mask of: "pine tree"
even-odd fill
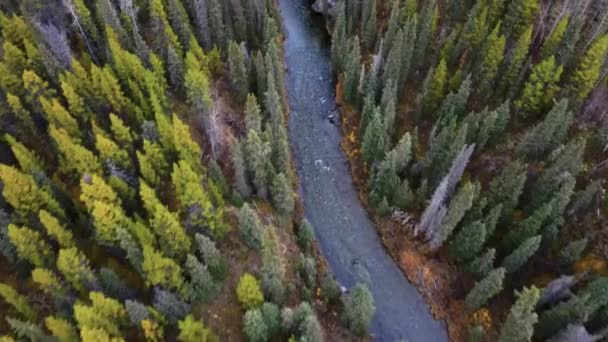
[[[171,176],[173,185],[175,189],[177,198],[179,202],[180,208],[183,213],[195,213],[195,216],[191,218],[197,221],[202,221],[212,229],[218,228],[216,213],[213,212],[213,206],[211,202],[210,195],[202,185],[203,183],[202,175],[196,173],[186,161],[182,160],[173,165],[173,171]]]
[[[126,322],[127,318],[127,313],[122,304],[115,299],[106,297],[101,292],[89,292],[89,298],[92,304],[88,305],[81,303],[76,303],[73,308],[74,310],[74,316],[81,330],[85,327],[92,329],[101,329],[109,334],[113,336],[121,336],[120,330],[120,326]]]
[[[149,246],[143,246],[143,259],[142,268],[145,275],[146,284],[149,286],[154,286],[158,285],[163,286],[166,288],[180,290],[184,283],[181,267],[172,259],[165,257],[162,252],[157,251]]]
[[[454,258],[460,262],[471,260],[474,257],[481,251],[487,239],[487,234],[484,222],[482,221],[476,221],[466,225],[457,233],[451,245],[451,253]]]
[[[506,272],[504,268],[497,268],[488,273],[488,275],[480,281],[475,283],[475,285],[467,295],[465,301],[468,308],[473,311],[485,306],[488,301],[502,290]]]
[[[527,131],[522,138],[516,149],[519,154],[531,158],[537,158],[556,148],[562,144],[567,135],[568,131],[573,119],[573,112],[568,109],[568,99],[563,99],[557,102],[541,122]]]
[[[188,316],[179,322],[178,325],[180,333],[177,339],[182,342],[205,342],[213,340],[213,335],[210,329],[206,328],[202,320],[196,320],[192,315],[188,315]]]
[[[140,172],[145,181],[154,186],[157,186],[168,172],[168,163],[163,154],[161,146],[146,139],[143,141],[143,147],[144,153],[136,150],[136,153],[140,168]]]
[[[441,123],[447,125],[452,118],[460,118],[466,113],[466,106],[471,93],[472,83],[470,76],[467,77],[460,85],[457,91],[449,94],[444,98],[440,108],[438,117]]]
[[[436,19],[436,14],[437,4],[436,0],[425,2],[425,5],[421,12],[417,38],[415,46],[413,61],[412,65],[413,69],[416,69],[422,65],[427,54],[427,51],[433,36],[433,24]]]
[[[506,12],[504,21],[504,25],[503,29],[507,37],[519,37],[530,24],[532,24],[539,8],[538,0],[517,0],[510,3]]]
[[[400,5],[398,1],[394,1],[391,5],[391,9],[386,31],[384,35],[383,44],[383,51],[384,55],[383,58],[385,58],[387,53],[391,50],[395,41],[400,24]]]
[[[512,250],[519,246],[528,239],[537,235],[548,220],[556,204],[555,201],[550,201],[538,209],[530,216],[518,224],[518,226],[514,229],[509,231],[503,239],[503,245],[506,250]]]
[[[257,308],[249,310],[245,313],[243,327],[243,332],[245,336],[249,342],[261,342],[269,340],[269,335],[268,328],[265,321],[261,311]]]
[[[46,115],[47,120],[55,125],[59,128],[64,128],[68,132],[71,137],[78,141],[81,134],[78,123],[74,117],[66,110],[56,98],[53,98],[49,100],[43,97],[39,97],[38,101]]]
[[[29,111],[25,109],[19,97],[14,95],[11,93],[6,93],[6,101],[8,106],[19,121],[23,125],[26,132],[33,133],[35,132],[35,125],[32,119],[31,115]],[[0,62],[0,66],[2,65]]]
[[[278,173],[280,174],[275,175],[273,181],[271,191],[274,205],[281,213],[286,214],[290,214],[294,209],[294,200],[293,191],[290,183],[287,177],[282,173]]]
[[[251,189],[248,182],[247,176],[247,172],[245,160],[243,153],[242,143],[236,139],[231,140],[231,158],[232,166],[234,170],[234,186],[236,190],[239,194],[245,198],[248,198],[251,194]]]
[[[373,113],[369,124],[366,128],[364,132],[361,151],[363,160],[368,163],[372,164],[383,159],[386,149],[386,135],[380,112],[378,107],[376,107]]]
[[[64,129],[55,127],[54,125],[49,125],[49,134],[55,143],[60,155],[60,161],[61,169],[68,174],[75,173],[80,177],[86,173],[96,173],[101,170],[101,166],[96,156],[89,150],[85,147],[81,145],[71,137]]]
[[[575,103],[581,103],[593,89],[599,80],[601,73],[603,63],[608,52],[608,35],[603,35],[595,40],[580,61],[576,69],[571,75],[568,81],[568,90]]]
[[[372,318],[376,310],[373,297],[366,285],[360,283],[350,290],[343,300],[344,308],[343,317],[350,331],[358,335],[362,335],[366,333],[370,326]]]
[[[258,104],[256,96],[250,93],[247,97],[244,114],[245,125],[247,133],[252,130],[259,134],[261,133],[262,128],[261,120],[262,120],[260,112],[260,108]]]
[[[512,273],[520,269],[539,248],[543,236],[538,235],[530,238],[525,241],[510,254],[504,258],[501,264],[505,269],[508,273]]]
[[[247,164],[249,172],[252,174],[252,181],[258,196],[265,199],[268,195],[271,172],[271,166],[269,161],[271,150],[268,142],[262,140],[255,131],[249,131],[247,139],[247,143],[245,147]]]
[[[556,64],[555,57],[552,56],[547,59],[533,66],[531,74],[524,86],[520,97],[515,103],[518,108],[526,114],[534,116],[551,105],[560,88],[558,84],[564,67]]]
[[[352,104],[356,105],[358,101],[358,92],[360,75],[361,61],[361,57],[360,46],[358,38],[355,36],[349,40],[348,46],[349,47],[344,64],[344,87],[343,89],[345,100]]]
[[[30,151],[26,146],[10,135],[6,134],[4,138],[9,144],[12,152],[19,164],[21,170],[26,173],[34,176],[38,173],[43,172],[44,169],[42,160],[40,158],[34,151]]]
[[[175,49],[171,45],[167,49],[167,69],[170,83],[173,89],[179,94],[184,94],[185,92],[184,86],[185,76],[185,70],[184,63],[181,57]],[[177,2],[177,0],[172,0],[169,2]]]
[[[0,296],[5,302],[9,304],[21,315],[25,318],[29,320],[35,321],[37,314],[33,307],[30,304],[26,296],[20,294],[11,286],[0,282]]]
[[[183,122],[176,114],[173,114],[172,121],[173,141],[177,152],[180,159],[189,163],[194,170],[200,170],[200,160],[202,153],[201,149],[197,143],[192,138],[190,131],[190,127]]]
[[[569,323],[584,321],[588,314],[587,308],[586,308],[589,298],[588,296],[581,297],[576,295],[574,295],[567,300],[558,303],[554,306],[544,311],[540,312],[540,316],[534,330],[535,337],[543,339],[552,336]]]
[[[192,107],[192,113],[194,116],[204,118],[210,115],[212,106],[212,101],[210,95],[210,86],[208,77],[205,72],[202,71],[202,66],[192,51],[189,51],[186,55],[186,60],[185,67],[186,72],[185,77],[185,84],[188,101]]]
[[[217,286],[207,266],[202,264],[195,256],[188,254],[186,261],[185,266],[190,279],[187,284],[188,298],[193,302],[205,302],[209,300],[211,296],[216,290]]]
[[[566,14],[561,17],[554,25],[554,26],[549,34],[545,39],[541,48],[540,55],[541,59],[545,59],[555,54],[557,48],[560,44],[568,27],[570,20],[570,15]]]
[[[235,97],[238,103],[243,104],[246,102],[247,98],[249,81],[248,78],[248,73],[241,47],[236,42],[230,41],[228,49],[228,63],[232,87],[235,93]]]
[[[363,42],[365,47],[369,50],[373,50],[376,44],[377,38],[377,0],[369,0],[370,4],[368,5],[370,9],[369,16],[366,18],[364,18],[364,24],[362,29],[363,35]]]
[[[461,186],[461,187],[450,202],[449,208],[439,230],[439,232],[430,243],[432,249],[439,249],[450,236],[459,223],[464,217],[467,211],[472,207],[474,200],[481,186],[468,182]]]
[[[116,163],[120,167],[126,170],[132,169],[130,158],[126,150],[120,147],[112,140],[101,134],[95,134],[95,147],[99,154],[101,160],[107,164]]]
[[[504,50],[506,41],[504,35],[499,34],[501,22],[500,21],[486,39],[484,48],[482,53],[483,59],[481,62],[479,81],[480,94],[484,93],[484,90],[489,92],[492,88],[493,81],[497,75],[499,66],[500,66],[504,56]]]
[[[261,249],[262,245],[263,231],[263,226],[255,210],[251,209],[249,205],[245,203],[239,212],[239,232],[241,237],[248,246],[255,249]]]
[[[96,280],[96,278],[91,268],[89,261],[85,255],[76,248],[72,247],[67,249],[60,249],[56,262],[57,269],[70,284],[74,288],[81,292],[90,287]]]
[[[8,237],[15,248],[19,257],[38,267],[48,266],[55,257],[51,247],[43,238],[39,232],[32,230],[25,226],[21,227],[11,224],[8,225]]]
[[[497,89],[495,93],[496,94],[503,96],[503,98],[511,98],[514,93],[516,88],[519,84],[518,80],[523,69],[524,65],[529,49],[531,42],[533,30],[533,26],[531,24],[518,38],[512,51],[509,57],[504,59],[502,69],[504,70]]]
[[[538,316],[535,312],[535,307],[540,295],[540,291],[535,287],[524,288],[522,292],[516,293],[518,298],[515,303],[511,308],[506,320],[501,329],[501,330],[498,342],[531,341],[534,331],[534,326],[538,320]]]
[[[189,43],[192,33],[190,25],[190,21],[186,11],[182,4],[180,0],[168,0],[167,3],[167,16],[170,23],[174,31],[178,38],[181,45],[185,49],[189,49]]]
[[[496,255],[496,251],[494,248],[490,248],[485,252],[480,255],[471,261],[466,267],[467,271],[473,274],[476,279],[483,279],[494,267],[494,263]]]
[[[484,196],[487,200],[487,207],[494,207],[497,205],[502,204],[502,213],[501,218],[509,222],[513,211],[516,207],[518,203],[520,195],[522,194],[525,181],[527,177],[527,166],[519,161],[513,161],[497,176],[490,182],[489,189],[485,192]]]
[[[239,302],[246,308],[251,309],[259,306],[263,303],[264,299],[260,286],[259,281],[249,273],[245,273],[240,279],[236,291]]]
[[[59,342],[74,342],[79,340],[78,334],[76,328],[68,321],[62,318],[57,317],[53,316],[47,316],[44,321],[46,328],[51,332],[54,337],[56,337]]]
[[[47,211],[43,209],[39,213],[39,219],[46,231],[47,235],[51,237],[58,243],[61,248],[70,248],[74,246],[74,241],[73,237],[72,232],[59,222],[60,221]]]
[[[9,325],[14,333],[19,339],[31,341],[45,341],[50,339],[38,325],[34,323],[28,321],[24,321],[11,317],[6,317],[6,320]]]
[[[447,78],[447,69],[445,60],[441,60],[437,67],[433,72],[429,83],[428,92],[422,94],[421,101],[421,111],[427,116],[434,116],[445,93]]]

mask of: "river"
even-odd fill
[[[346,158],[340,147],[341,129],[327,118],[335,108],[335,82],[331,65],[329,36],[324,31],[320,16],[311,12],[311,0],[279,0],[285,35],[286,82],[290,106],[289,133],[300,182],[300,193],[304,203],[305,215],[314,227],[323,254],[340,284],[349,288],[360,282],[366,283],[373,294],[376,310],[371,329],[377,341],[426,341],[439,342],[448,340],[444,324],[434,319],[422,297],[406,278],[385,250],[352,181]]]

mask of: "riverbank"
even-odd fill
[[[336,103],[341,107],[342,135],[341,147],[347,157],[354,184],[357,188],[360,200],[364,205],[373,221],[374,225],[387,252],[409,280],[423,296],[435,319],[444,321],[448,329],[448,333],[451,341],[462,341],[466,339],[469,322],[469,317],[465,313],[464,301],[453,298],[464,298],[466,291],[471,285],[471,280],[463,280],[457,268],[450,264],[448,260],[440,255],[429,254],[427,246],[413,236],[411,232],[416,220],[414,216],[379,217],[369,205],[367,185],[369,174],[366,166],[361,159],[361,143],[359,139],[359,113],[342,100],[341,79],[336,86]],[[488,327],[489,323],[486,312],[478,312],[473,315],[475,321]]]
[[[434,320],[423,298],[407,280],[385,250],[365,208],[359,200],[358,192],[352,181],[347,159],[340,146],[342,139],[341,129],[330,117],[336,108],[334,74],[331,64],[329,38],[322,27],[321,17],[311,13],[309,0],[281,0],[280,4],[285,34],[285,58],[287,69],[287,86],[290,106],[289,125],[289,134],[300,182],[300,194],[304,204],[304,213],[315,229],[320,248],[330,268],[341,285],[348,289],[359,283],[367,284],[375,300],[376,310],[371,329],[373,339],[380,341],[410,340],[415,341],[448,341],[447,334],[442,323]]]

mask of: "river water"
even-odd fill
[[[341,130],[327,118],[335,108],[335,84],[331,64],[329,39],[319,16],[311,12],[311,0],[279,0],[286,40],[285,45],[285,54],[287,69],[286,81],[290,105],[289,134],[299,176],[306,217],[315,228],[316,235],[322,251],[338,281],[348,289],[358,282],[365,282],[373,294],[377,310],[373,320],[371,330],[377,341],[428,341],[439,342],[448,340],[446,330],[442,322],[434,320],[423,298],[408,281],[385,250],[371,221],[359,198],[351,177],[345,156],[340,148]]]

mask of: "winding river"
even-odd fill
[[[371,330],[377,341],[425,341],[440,342],[449,340],[443,323],[434,320],[424,299],[409,282],[385,250],[371,221],[359,198],[351,177],[345,156],[340,148],[341,130],[328,119],[331,112],[335,110],[335,83],[331,66],[329,37],[324,31],[320,16],[312,13],[309,0],[279,0],[285,35],[285,54],[287,69],[287,88],[290,104],[289,133],[299,175],[306,216],[315,228],[317,238],[323,253],[338,281],[349,289],[358,282],[365,282],[374,296],[376,311]]]

